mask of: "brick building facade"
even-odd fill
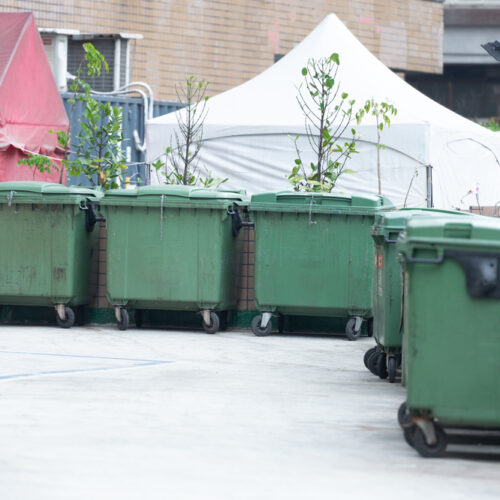
[[[214,95],[250,79],[273,63],[276,55],[285,54],[304,38],[327,14],[334,12],[362,42],[389,67],[402,72],[409,71],[440,73],[442,68],[443,10],[441,2],[423,0],[343,0],[333,1],[319,0],[286,2],[281,0],[111,0],[100,2],[93,0],[28,1],[8,0],[0,2],[0,11],[33,11],[39,28],[73,29],[93,33],[135,33],[143,35],[143,40],[132,40],[131,53],[132,80],[144,81],[153,86],[156,96],[162,99],[175,99],[174,84],[182,80],[185,74],[195,74],[210,81],[210,93]]]

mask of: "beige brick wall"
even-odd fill
[[[490,206],[482,207],[472,206],[468,209],[471,213],[476,214],[493,217],[500,217],[500,207],[498,206]]]
[[[96,308],[106,308],[111,307],[106,297],[106,226],[104,221],[95,230],[99,231],[97,246],[93,254],[90,282],[92,300],[89,306]]]
[[[79,29],[84,32],[112,33],[117,32],[140,33],[145,39],[137,41],[132,78],[152,84],[157,96],[163,99],[175,99],[174,84],[182,80],[186,73],[200,76],[211,82],[209,94],[213,95],[242,83],[272,65],[275,52],[285,54],[299,42],[330,12],[336,13],[370,50],[391,68],[406,71],[442,72],[442,58],[443,7],[441,3],[424,0],[341,0],[337,1],[315,0],[306,1],[262,0],[110,0],[106,2],[89,0],[36,0],[30,1],[8,0],[1,2],[0,11],[33,11],[39,27]]]

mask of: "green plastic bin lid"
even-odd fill
[[[416,217],[409,220],[406,227],[405,241],[410,244],[427,243],[443,244],[454,243],[469,245],[490,245],[500,247],[500,220],[492,217],[478,216],[466,217],[468,218],[456,217],[444,217],[440,218],[430,217]]]
[[[163,195],[169,202],[173,199],[180,201],[187,201],[204,200],[221,201],[226,200],[236,202],[241,205],[248,205],[248,198],[245,191],[241,190],[225,190],[209,189],[197,187],[180,185],[153,185],[151,186],[142,186],[137,188],[112,190],[107,192],[104,199],[105,204],[108,200],[111,204],[114,202],[125,202],[132,199],[139,201],[155,200],[159,201]]]
[[[60,184],[35,181],[9,181],[7,182],[0,182],[0,199],[7,198],[12,202],[24,200],[56,200],[62,203],[71,203],[86,198],[92,201],[99,201],[103,196],[102,190],[94,189],[77,186],[65,186]]]
[[[384,234],[389,231],[392,232],[404,230],[409,219],[416,217],[442,217],[465,216],[475,216],[468,212],[463,212],[459,211],[429,208],[402,208],[404,209],[393,210],[381,213],[376,216],[374,225],[372,228],[372,234]]]
[[[386,198],[382,196],[357,193],[352,193],[342,190],[333,190],[332,192],[326,193],[286,191],[262,193],[253,195],[251,201],[251,206],[257,207],[260,205],[283,205],[310,206],[310,205],[335,208],[359,208],[374,209],[392,207],[392,203]]]

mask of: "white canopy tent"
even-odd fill
[[[310,58],[319,58],[335,52],[341,57],[337,78],[341,91],[348,92],[360,107],[367,99],[391,102],[399,112],[392,120],[392,127],[384,129],[381,141],[388,147],[381,151],[382,191],[397,205],[424,206],[433,201],[434,206],[442,208],[465,207],[479,203],[484,206],[495,205],[500,199],[500,136],[450,111],[420,93],[386,67],[363,46],[334,14],[324,19],[310,35],[278,62],[256,77],[241,85],[210,99],[208,112],[204,126],[203,144],[199,156],[201,165],[212,171],[214,177],[230,177],[224,188],[245,188],[249,193],[292,188],[286,177],[291,172],[296,155],[292,137],[305,133],[304,116],[296,100],[297,88],[302,80],[301,70]],[[376,132],[373,117],[368,117],[357,129],[361,136],[357,149],[361,152],[351,160],[348,167],[357,173],[341,175],[336,185],[347,190],[377,193]],[[147,125],[147,162],[153,162],[165,152],[177,127],[177,112],[151,119]],[[300,137],[299,146],[307,153],[309,147],[306,137]],[[153,169],[150,182],[162,182]]]

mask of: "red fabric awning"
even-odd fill
[[[42,42],[31,13],[0,13],[0,180],[19,179],[19,170],[25,168],[10,164],[12,155],[1,155],[1,152],[14,148],[24,152],[28,151],[58,157],[62,157],[62,152],[58,146],[56,134],[48,131],[68,130],[69,121],[56,85]],[[58,180],[58,175],[53,178]]]

